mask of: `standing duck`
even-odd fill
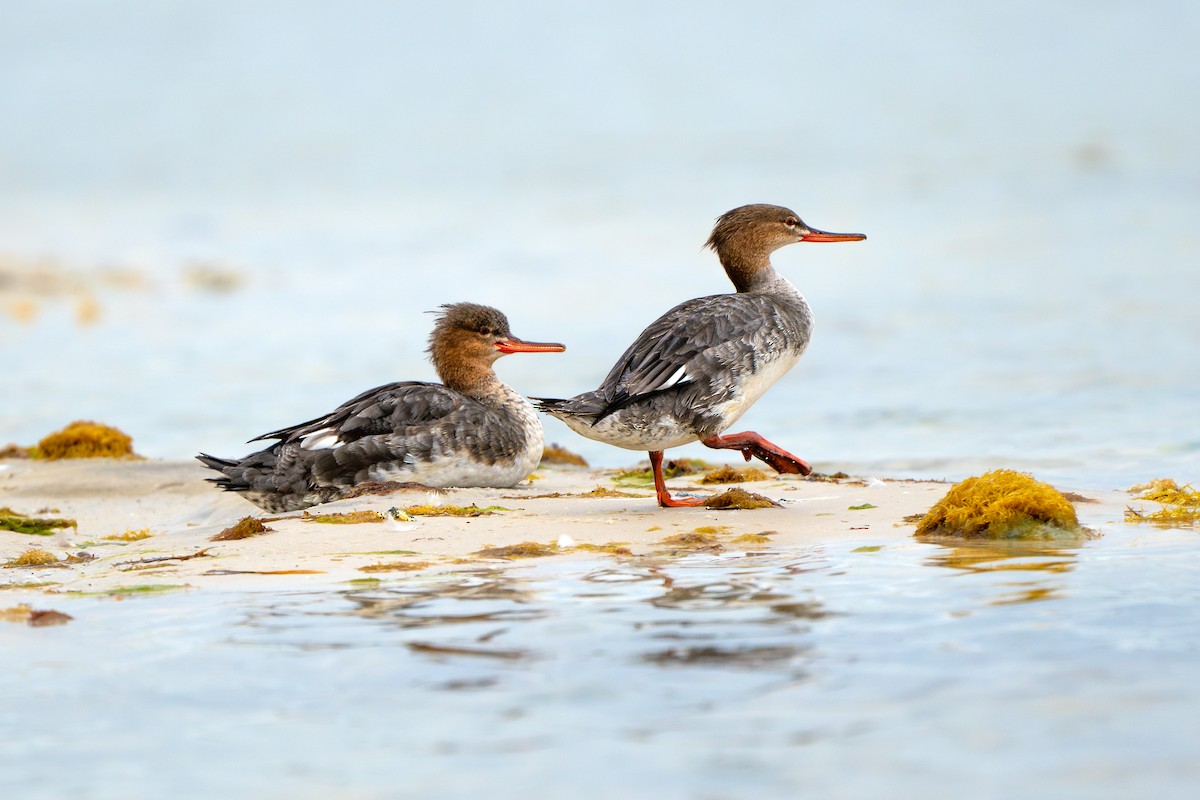
[[[250,441],[278,440],[265,449],[232,461],[202,454],[196,458],[223,476],[210,480],[226,491],[235,491],[269,512],[293,511],[343,497],[359,484],[374,482],[415,482],[434,487],[511,487],[524,478],[538,465],[543,451],[543,427],[529,403],[497,377],[492,366],[499,357],[512,353],[563,352],[563,344],[527,342],[512,336],[506,316],[495,308],[469,303],[443,305],[430,337],[428,352],[442,384],[419,382],[390,383],[363,393],[323,417],[256,437]]]
[[[702,297],[679,304],[646,328],[617,362],[598,389],[567,399],[537,399],[536,408],[565,422],[573,430],[585,437],[628,449],[648,451],[660,507],[701,505],[702,499],[671,497],[665,486],[662,469],[663,450],[697,441],[711,448],[740,450],[747,461],[755,456],[781,473],[811,474],[809,464],[753,432],[724,434],[775,381],[795,365],[809,343],[813,322],[811,310],[802,294],[772,267],[769,255],[779,248],[797,242],[836,242],[864,240],[866,235],[830,233],[808,227],[795,212],[781,206],[758,204],[736,208],[719,217],[706,246],[715,251],[737,293]]]

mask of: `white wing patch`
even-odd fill
[[[678,368],[659,388],[664,389],[684,383],[689,382],[691,379],[686,370],[686,365]]]
[[[329,449],[334,449],[345,444],[340,438],[338,432],[331,428],[325,428],[313,432],[303,437],[300,443],[301,448],[306,450]]]

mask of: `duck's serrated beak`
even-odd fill
[[[529,342],[513,337],[497,341],[495,345],[496,349],[503,354],[520,353],[564,352],[566,348],[563,344],[552,343]]]
[[[867,238],[865,234],[857,233],[832,233],[810,228],[807,233],[801,237],[801,241],[808,242],[835,242],[858,241],[864,240]]]

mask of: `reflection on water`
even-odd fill
[[[1064,581],[1057,579],[1055,574],[1069,572],[1075,568],[1080,545],[1051,542],[1038,542],[1002,540],[966,540],[937,537],[922,537],[922,541],[944,548],[929,557],[926,563],[932,566],[939,566],[976,574],[1005,573],[1033,573],[1024,580],[1007,580],[999,585],[1008,591],[991,601],[994,606],[1058,599],[1064,596]]]
[[[793,797],[801,788],[812,796],[945,796],[946,786],[1006,785],[1012,796],[1167,797],[1200,778],[1196,670],[1200,661],[1200,579],[1192,541],[1152,530],[1065,547],[1011,543],[834,542],[809,549],[646,558],[561,559],[417,574],[305,592],[185,593],[117,603],[93,599],[59,600],[73,624],[46,630],[0,625],[0,644],[10,656],[0,719],[20,733],[0,753],[0,795],[11,796],[463,797],[529,795],[584,797]],[[73,764],[71,771],[43,769],[52,759]]]

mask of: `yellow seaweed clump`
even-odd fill
[[[967,538],[1019,539],[1041,539],[1086,536],[1087,532],[1079,524],[1074,507],[1057,490],[1025,473],[1002,469],[967,479],[953,486],[945,496],[929,510],[917,525],[916,536],[945,536]]]
[[[1182,486],[1172,479],[1157,479],[1147,484],[1133,487],[1130,492],[1140,492],[1137,499],[1160,503],[1163,507],[1158,511],[1146,513],[1128,507],[1125,516],[1127,522],[1149,522],[1162,525],[1194,525],[1200,522],[1200,493],[1189,484]]]
[[[134,542],[149,538],[154,535],[148,528],[138,529],[139,530],[129,529],[121,534],[117,534],[101,537],[104,541],[129,542]]]
[[[382,513],[371,510],[361,510],[363,511],[340,512],[317,515],[304,511],[302,518],[307,521],[326,524],[353,524],[376,523],[384,522],[386,518]]]
[[[132,438],[117,428],[94,422],[80,420],[71,423],[61,430],[50,434],[40,441],[34,450],[34,457],[49,460],[84,458],[138,458],[132,448]]]
[[[60,559],[50,551],[39,548],[30,548],[14,559],[7,562],[5,566],[10,568],[21,567],[36,567],[57,565],[60,563]]]
[[[499,506],[492,506],[480,507],[476,505],[467,506],[445,505],[425,505],[409,506],[402,510],[410,516],[437,516],[470,517],[489,516],[499,512],[506,512],[510,509]]]

